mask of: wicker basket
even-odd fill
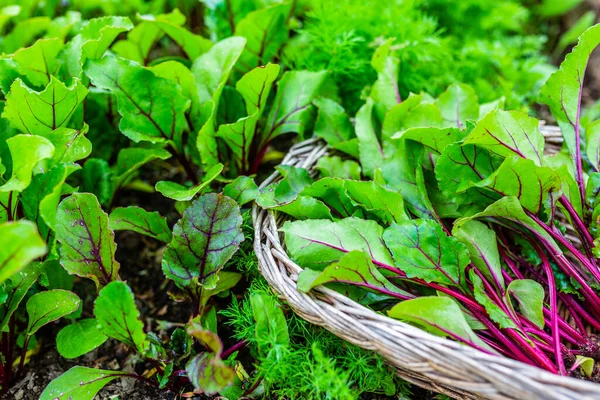
[[[255,232],[254,246],[261,272],[278,295],[289,304],[298,315],[310,322],[324,327],[336,335],[360,347],[377,352],[392,366],[400,377],[419,386],[460,399],[554,399],[558,400],[575,399],[600,399],[600,384],[555,375],[510,359],[486,354],[453,341],[431,335],[415,327],[375,312],[322,285],[306,294],[297,291],[296,280],[302,268],[289,259],[284,247],[282,234],[277,231],[287,217],[283,214],[265,210],[254,204],[253,213]],[[319,158],[327,154],[327,147],[320,141],[313,139],[295,145],[281,163],[311,170]],[[550,153],[561,144],[560,131],[551,127],[543,127]],[[262,183],[263,187],[281,178],[277,171]]]

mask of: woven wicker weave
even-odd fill
[[[254,246],[259,262],[259,268],[271,286],[293,309],[300,316],[311,323],[322,326],[338,336],[360,347],[377,352],[392,366],[400,377],[419,386],[446,394],[456,399],[554,399],[558,400],[575,399],[600,399],[600,385],[572,378],[561,377],[510,359],[485,354],[453,341],[434,336],[412,326],[377,313],[336,292],[320,286],[307,294],[296,290],[296,280],[302,268],[289,259],[284,247],[282,234],[277,231],[285,220],[286,215],[262,209],[255,205],[253,209],[255,236]],[[301,167],[311,170],[319,158],[327,154],[327,147],[320,141],[313,139],[294,145],[281,164]],[[549,149],[560,147],[560,131],[551,127],[543,127]],[[264,182],[263,187],[281,178],[277,171]]]

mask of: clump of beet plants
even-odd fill
[[[384,44],[376,52],[373,64],[379,75],[364,106],[357,113],[354,133],[342,108],[321,108],[316,125],[335,114],[335,131],[347,134],[346,138],[317,131],[339,154],[322,158],[317,166],[322,178],[314,181],[303,168],[281,167],[283,180],[264,189],[256,200],[261,206],[284,212],[298,220],[283,224],[288,253],[304,269],[297,283],[303,292],[325,283],[368,305],[386,311],[389,316],[414,324],[429,332],[448,337],[487,353],[506,356],[560,375],[598,377],[596,365],[600,355],[596,334],[600,329],[600,233],[597,225],[600,214],[600,124],[582,122],[581,98],[586,67],[591,52],[600,44],[600,25],[585,31],[574,49],[541,89],[541,101],[548,105],[564,136],[564,148],[555,155],[545,155],[545,140],[539,128],[541,122],[521,112],[502,110],[502,101],[480,105],[475,91],[466,85],[453,85],[437,99],[421,94],[399,100],[393,78],[398,61]]]

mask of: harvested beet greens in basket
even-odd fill
[[[475,91],[466,85],[453,85],[436,99],[421,93],[401,100],[395,90],[394,78],[398,72],[398,62],[383,44],[374,55],[373,64],[379,75],[364,105],[356,114],[355,129],[342,107],[329,100],[321,102],[314,132],[325,140],[337,154],[321,158],[316,166],[321,178],[315,180],[307,170],[289,166],[278,167],[284,179],[263,188],[256,202],[262,207],[282,211],[293,218],[282,227],[289,256],[304,269],[297,281],[301,292],[325,284],[374,309],[438,335],[448,337],[487,353],[509,357],[558,374],[598,379],[600,312],[600,233],[598,228],[600,176],[600,124],[581,121],[581,99],[585,72],[590,54],[600,42],[600,26],[593,26],[580,37],[579,43],[541,89],[540,101],[549,106],[565,140],[562,151],[545,152],[545,139],[538,120],[521,112],[502,110],[503,100],[480,105]]]

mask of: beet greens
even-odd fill
[[[597,375],[593,366],[600,358],[596,335],[600,327],[600,281],[599,246],[600,130],[597,123],[582,123],[581,101],[585,71],[590,54],[600,43],[600,24],[587,30],[569,55],[541,89],[541,101],[549,107],[562,132],[565,146],[557,155],[547,155],[539,121],[519,111],[503,111],[503,100],[480,105],[474,89],[456,83],[436,99],[424,94],[398,99],[393,68],[379,70],[379,79],[356,116],[355,136],[339,137],[331,132],[347,132],[348,120],[341,108],[321,101],[316,126],[330,120],[330,129],[316,132],[344,157],[330,156],[319,161],[320,180],[313,181],[303,169],[281,166],[283,180],[264,189],[257,198],[259,205],[287,213],[298,221],[289,221],[282,227],[290,256],[305,269],[299,277],[298,288],[304,292],[325,283],[359,301],[437,335],[446,336],[484,352],[509,357],[560,375]],[[397,62],[384,46],[374,54],[391,66]],[[358,159],[362,176],[372,181],[360,181],[353,157]]]

